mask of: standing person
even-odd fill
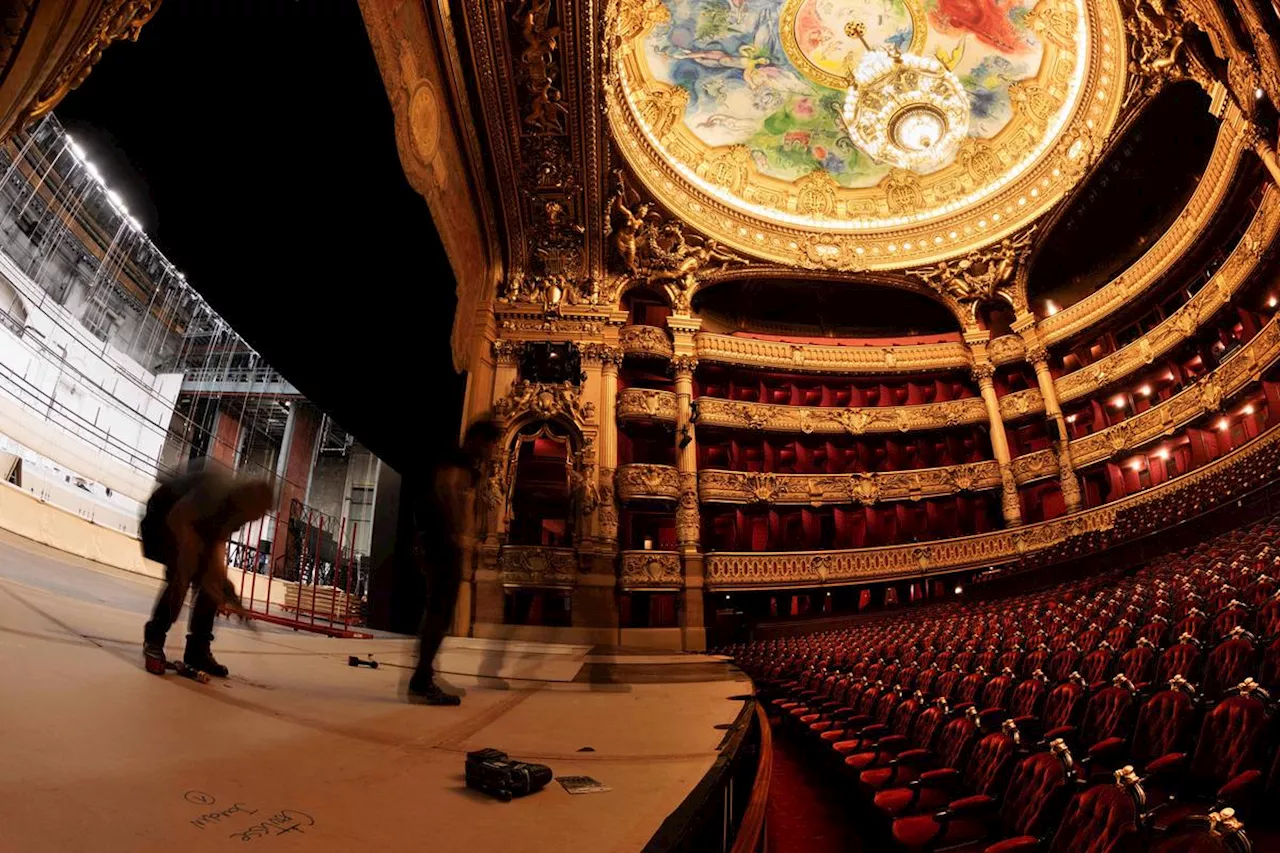
[[[166,664],[164,646],[167,632],[177,618],[189,587],[196,589],[183,660],[187,667],[224,678],[229,671],[211,656],[212,628],[219,607],[226,602],[239,609],[239,599],[226,577],[226,540],[240,527],[264,516],[274,504],[274,490],[269,482],[237,479],[218,471],[196,471],[161,485],[150,498],[140,527],[144,556],[165,565],[166,585],[159,595],[151,619],[144,628],[144,659],[148,672],[163,674]]]
[[[477,486],[483,474],[484,465],[500,435],[499,427],[485,417],[468,428],[461,446],[438,464],[430,482],[430,492],[415,503],[413,520],[415,528],[414,559],[426,577],[426,606],[421,626],[417,667],[408,685],[409,699],[432,705],[460,705],[460,698],[444,691],[435,683],[434,659],[453,619],[462,576],[463,542],[470,530],[472,520],[467,497]]]

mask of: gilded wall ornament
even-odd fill
[[[518,57],[518,73],[525,83],[528,106],[523,121],[524,126],[536,134],[562,134],[565,129],[564,122],[568,115],[568,110],[556,81],[559,75],[557,54],[561,26],[551,23],[553,0],[520,0],[513,15],[522,44]]]
[[[683,585],[683,577],[680,556],[674,553],[649,551],[623,552],[621,563],[621,581],[624,588],[655,587],[679,587]]]
[[[560,384],[537,383],[521,380],[514,383],[509,394],[494,404],[493,410],[496,417],[509,422],[527,414],[543,421],[561,417],[580,425],[593,421],[595,416],[594,403],[582,401],[580,389],[568,383]]]
[[[619,342],[625,353],[633,355],[640,355],[670,358],[673,354],[673,346],[671,338],[665,330],[656,327],[631,325],[621,328],[619,335]]]
[[[680,481],[676,467],[669,465],[638,463],[630,463],[619,466],[615,476],[618,499],[625,501],[636,499],[658,499],[677,500],[680,495]]]
[[[876,503],[880,495],[879,487],[874,475],[863,473],[850,475],[848,482],[849,495],[854,504],[869,505]]]
[[[572,549],[513,546],[503,546],[499,552],[498,569],[503,582],[530,585],[570,585],[575,582],[578,571],[578,556]]]
[[[986,301],[1003,295],[1012,305],[1014,298],[1009,291],[1013,284],[1018,267],[1025,263],[1033,247],[1032,239],[1037,228],[1033,227],[1020,234],[1005,238],[994,245],[976,251],[958,260],[942,261],[930,267],[913,269],[907,272],[934,290],[963,304]]]
[[[686,232],[685,227],[677,220],[662,220],[650,204],[640,201],[638,194],[629,189],[620,170],[615,191],[610,203],[609,212],[612,224],[609,236],[616,254],[626,271],[635,281],[664,290],[676,312],[687,312],[701,273],[747,262],[741,256],[727,250],[717,241]]]

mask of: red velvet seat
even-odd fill
[[[1040,721],[1043,726],[1040,730],[1045,738],[1052,739],[1063,736],[1066,730],[1075,726],[1083,709],[1086,691],[1082,681],[1077,673],[1073,673],[1070,679],[1051,690],[1046,698]],[[1019,720],[1019,725],[1023,728],[1023,721]]]
[[[1238,634],[1217,646],[1210,654],[1206,662],[1202,695],[1209,700],[1216,700],[1225,695],[1228,690],[1239,684],[1254,673],[1256,654],[1252,641],[1246,635]]]
[[[1151,853],[1250,853],[1255,849],[1245,833],[1243,823],[1237,819],[1231,809],[1186,818],[1148,848]]]
[[[1079,793],[1069,802],[1053,840],[1049,853],[1136,853],[1143,848],[1139,824],[1145,805],[1145,798],[1137,778],[1130,774],[1117,773],[1117,781],[1095,785]]]
[[[1184,635],[1177,644],[1171,646],[1162,653],[1157,669],[1155,682],[1163,684],[1178,676],[1193,682],[1197,681],[1201,653],[1199,645],[1191,637]]]
[[[1085,682],[1092,689],[1097,685],[1104,683],[1108,678],[1114,656],[1113,650],[1109,642],[1104,641],[1098,647],[1084,656],[1079,665],[1079,671]]]
[[[1066,680],[1071,673],[1077,670],[1081,657],[1080,648],[1074,643],[1069,643],[1066,648],[1055,653],[1050,659],[1044,670],[1051,682],[1056,683]]]
[[[981,795],[966,797],[949,804],[948,808],[934,815],[906,816],[893,821],[892,832],[894,840],[907,851],[922,851],[943,848],[965,852],[1037,849],[1040,839],[1054,826],[1073,774],[1070,752],[1058,741],[1053,751],[1035,753],[1017,763],[1001,800]],[[1024,846],[999,847],[995,845],[1014,839],[1025,840]]]
[[[929,812],[942,807],[960,796],[977,794],[995,796],[1002,792],[1013,765],[1019,743],[1019,733],[1011,720],[1001,730],[981,737],[974,746],[960,770],[953,764],[923,773],[918,780],[910,785],[883,790],[875,795],[874,804],[877,810],[888,817],[895,818],[903,815]]]
[[[1137,685],[1145,685],[1150,680],[1156,659],[1156,655],[1151,643],[1144,638],[1139,638],[1134,647],[1127,650],[1120,657],[1116,666],[1116,672],[1124,675]]]
[[[1194,801],[1228,804],[1244,815],[1260,794],[1265,780],[1263,774],[1269,767],[1271,758],[1266,749],[1271,717],[1262,693],[1255,683],[1248,681],[1240,687],[1237,693],[1221,701],[1206,715],[1189,762],[1186,755],[1176,753],[1163,757],[1147,767],[1148,774],[1157,773],[1170,781],[1179,792],[1179,802],[1158,814],[1157,823],[1161,826],[1169,826],[1198,809]]]
[[[862,771],[858,778],[860,789],[872,795],[889,787],[903,786],[920,778],[923,773],[930,770],[960,766],[980,734],[977,713],[971,708],[965,715],[954,718],[945,723],[929,747],[918,746],[914,749],[903,751],[885,766],[872,768]]]

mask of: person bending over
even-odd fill
[[[165,565],[166,584],[158,597],[151,619],[144,628],[144,660],[148,671],[162,675],[166,665],[164,646],[167,632],[177,618],[189,588],[196,590],[183,661],[189,667],[219,677],[226,677],[229,671],[212,657],[213,623],[220,605],[244,613],[238,597],[226,576],[226,542],[235,530],[264,516],[273,506],[274,494],[271,483],[255,480],[239,480],[219,471],[199,471],[186,474],[160,486],[148,501],[140,530],[145,557]]]
[[[468,510],[468,495],[479,483],[485,463],[501,433],[491,420],[481,419],[467,430],[461,447],[438,464],[432,477],[430,493],[415,502],[416,541],[413,549],[415,561],[426,577],[426,606],[421,626],[417,665],[408,687],[409,699],[433,705],[459,705],[459,697],[445,692],[435,683],[434,659],[452,622],[462,577],[463,543],[470,531],[471,514]]]

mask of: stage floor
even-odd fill
[[[710,768],[724,733],[714,727],[735,720],[750,684],[732,666],[713,658],[494,641],[450,640],[439,661],[449,683],[466,696],[458,709],[406,705],[402,690],[412,662],[412,640],[390,637],[362,640],[333,639],[271,627],[254,632],[220,621],[214,653],[233,671],[230,679],[203,685],[173,676],[158,678],[142,670],[140,634],[158,585],[148,579],[78,563],[40,546],[0,533],[0,828],[0,852],[218,850],[245,844],[299,850],[558,851],[638,851]],[[535,796],[505,804],[466,790],[461,772],[466,751],[491,746],[551,766],[557,776],[591,775],[613,790],[572,796],[554,782]],[[170,636],[169,655],[180,656],[186,615]],[[351,653],[381,662],[377,670],[347,666]]]

